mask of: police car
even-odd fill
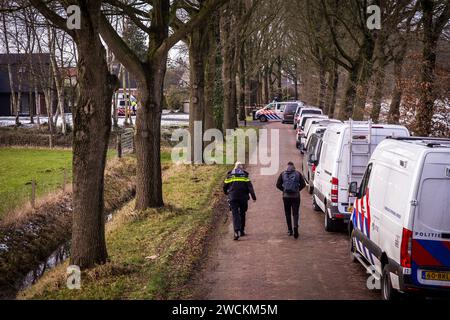
[[[293,101],[295,102],[289,101],[291,102],[273,102],[269,104],[255,113],[255,118],[256,120],[260,120],[261,122],[276,121],[281,121],[283,120],[284,112],[286,108],[287,105],[295,104],[300,105],[302,105],[302,102]]]
[[[450,139],[410,137],[397,137],[382,141],[377,147],[370,160],[359,189],[356,182],[352,182],[349,189],[356,197],[349,227],[351,237],[350,246],[352,258],[365,266],[379,281],[382,299],[389,300],[398,296],[400,292],[450,295]]]

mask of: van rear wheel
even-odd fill
[[[381,280],[381,296],[382,300],[398,300],[400,295],[400,294],[397,290],[392,287],[392,285],[390,277],[390,273],[388,270],[387,265],[383,267],[383,270]]]
[[[267,117],[264,115],[263,115],[259,117],[261,123],[262,122],[267,122]]]
[[[314,194],[312,197],[312,206],[313,210],[317,212],[321,211],[321,209],[316,202]]]
[[[326,209],[325,216],[325,224],[324,222],[325,230],[328,232],[334,232],[336,229],[336,221],[335,221],[329,217],[327,210]]]

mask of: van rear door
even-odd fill
[[[450,287],[450,153],[433,152],[426,155],[417,195],[417,204],[413,221],[412,262],[412,277],[414,282],[418,285],[427,286]]]

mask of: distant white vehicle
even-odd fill
[[[302,117],[307,114],[312,115],[323,115],[323,111],[319,108],[310,106],[305,106],[299,110],[297,116],[294,118],[296,119],[294,123],[294,129],[296,129],[299,127],[299,123],[301,126]]]
[[[130,112],[134,115],[136,114],[137,104],[137,100],[135,96],[128,94],[121,93],[117,93],[117,98],[112,102],[116,101],[116,105],[117,111],[119,116],[125,116],[125,110],[127,99],[128,101],[128,105]]]
[[[296,145],[298,149],[299,147],[301,152],[302,152],[304,144],[304,124],[305,126],[307,120],[314,118],[315,119],[324,119],[322,120],[328,119],[328,116],[319,114],[311,113],[305,113],[299,118],[296,131]]]
[[[342,121],[335,119],[328,119],[328,117],[324,118],[323,117],[325,116],[320,117],[308,118],[305,123],[304,128],[302,132],[303,133],[301,138],[300,145],[301,151],[304,151],[305,145],[306,147],[306,142],[310,134],[310,132],[315,132],[310,129],[312,128],[316,125],[322,125],[326,127],[327,126],[331,124],[342,123]]]
[[[295,105],[297,109],[299,106],[300,108],[303,104],[304,103],[298,101],[288,101],[284,102],[273,102],[267,105],[263,108],[259,110],[255,113],[255,118],[256,120],[260,120],[261,122],[274,121],[282,121],[284,116],[284,112],[288,104],[289,105]]]
[[[320,159],[316,171],[314,181],[313,208],[317,211],[322,210],[325,214],[325,231],[334,231],[339,222],[348,222],[353,209],[354,197],[350,196],[349,191],[349,186],[351,182],[361,183],[362,177],[368,162],[376,146],[387,137],[408,137],[410,134],[406,127],[398,125],[374,125],[370,122],[358,122],[351,121],[341,124],[333,124],[328,126],[323,137]]]
[[[360,183],[352,182],[350,190],[356,197],[349,227],[351,238],[351,252],[353,259],[361,262],[366,268],[375,269],[381,280],[381,297],[386,300],[396,298],[399,292],[445,293],[450,296],[450,139],[439,139],[411,137],[384,140],[376,148],[368,164],[364,177]]]

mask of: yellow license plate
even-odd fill
[[[436,272],[424,271],[426,272],[422,272],[422,278],[425,280],[447,281],[450,281],[450,272]]]

